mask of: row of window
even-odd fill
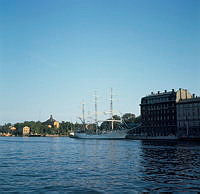
[[[142,99],[142,103],[146,104],[150,104],[157,103],[166,102],[174,100],[175,102],[176,98],[175,96],[168,96],[166,97],[167,96],[163,97],[157,98],[159,97],[154,98]]]
[[[189,104],[177,104],[177,108],[183,109],[186,108],[193,108],[191,109],[198,107],[199,107],[199,103],[189,103],[191,104],[187,103]]]
[[[196,109],[188,110],[178,111],[177,110],[177,114],[179,118],[184,117],[200,117],[200,108]]]
[[[170,116],[172,115],[168,116],[164,116],[150,117],[144,117],[143,115],[143,120],[148,121],[161,120],[174,120],[175,119],[174,115]]]
[[[153,105],[147,106],[143,106],[142,105],[141,110],[159,110],[165,108],[170,108],[171,106],[171,108],[175,107],[175,103],[169,103],[171,104],[168,103],[164,103],[166,104]]]
[[[163,122],[161,123],[145,123],[146,126],[152,127],[156,127],[169,126],[175,126],[175,123],[173,122]]]
[[[164,114],[174,114],[175,112],[175,110],[161,110],[159,111],[143,111],[142,114],[147,115],[152,115],[157,114],[155,115],[159,114],[157,115]]]
[[[178,127],[194,127],[192,126],[196,127],[199,126],[200,128],[200,121],[187,122],[185,121],[179,121],[178,123]]]

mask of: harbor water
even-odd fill
[[[66,137],[0,137],[0,193],[14,192],[41,193],[123,193],[158,192],[200,192],[200,142],[173,141],[169,142],[165,141],[150,141],[128,140],[95,140],[73,139]]]

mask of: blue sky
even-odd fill
[[[80,113],[81,102],[86,101],[86,111],[93,111],[93,94],[96,89],[99,97],[99,111],[104,111],[109,108],[108,96],[110,87],[114,90],[115,95],[114,107],[122,113],[131,112],[139,116],[139,105],[141,97],[151,92],[182,88],[186,88],[193,93],[200,94],[200,0],[170,0],[166,1],[160,0],[81,0],[15,0],[11,1],[0,0],[0,89],[1,93],[0,110],[0,124],[7,122],[13,123],[26,120],[46,120],[51,113],[58,120],[76,121]]]

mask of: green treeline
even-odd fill
[[[30,127],[31,131],[31,134],[37,134],[44,135],[48,134],[53,135],[68,135],[71,130],[74,130],[82,127],[82,124],[67,122],[63,121],[61,122],[59,128],[57,128],[53,126],[50,128],[45,124],[39,121],[24,121],[26,122],[18,123],[17,123],[13,125],[10,123],[8,123],[2,126],[0,126],[0,134],[7,133],[9,133],[16,136],[21,136],[22,134],[23,127],[27,126]],[[14,131],[12,128],[12,127],[16,128]]]
[[[30,127],[30,133],[34,135],[60,135],[64,135],[68,136],[71,131],[83,130],[85,128],[86,128],[86,124],[73,123],[66,121],[62,121],[59,126],[59,128],[56,128],[56,127],[52,125],[51,129],[45,122],[35,121],[24,121],[24,122],[12,124],[11,123],[7,123],[3,125],[0,126],[0,135],[8,133],[15,136],[21,136],[23,131],[23,128],[26,126]],[[121,117],[117,115],[113,115],[113,119],[118,120],[122,120],[122,122],[114,122],[114,129],[116,129],[120,127],[123,128],[130,128],[134,126],[136,124],[141,122],[141,117],[135,117],[135,115],[130,113],[126,113]],[[104,120],[106,121],[102,122],[98,128],[98,130],[107,130],[111,129],[111,122]],[[96,128],[95,124],[88,124],[86,129],[91,129],[92,130]]]

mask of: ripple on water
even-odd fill
[[[184,191],[189,192],[200,192],[200,144],[196,143],[188,144],[188,142],[172,142],[130,141],[114,141],[82,140],[66,138],[53,138],[37,137],[29,138],[9,137],[1,137],[0,142],[1,149],[0,156],[0,193],[5,192],[53,192],[82,193],[115,193],[154,192],[180,192]]]

